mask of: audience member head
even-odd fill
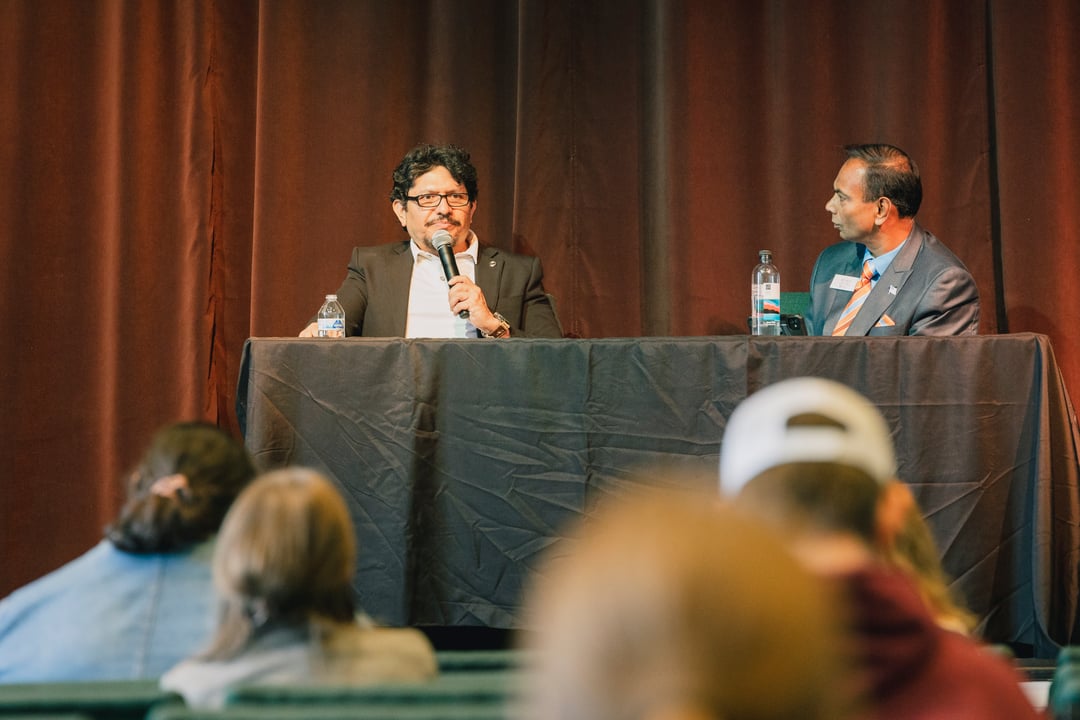
[[[916,579],[882,562],[884,551],[892,545],[903,522],[902,501],[907,491],[895,477],[895,456],[887,424],[871,402],[839,383],[813,378],[800,378],[776,383],[748,397],[731,415],[721,448],[720,485],[724,493],[736,494],[733,507],[759,517],[785,534],[790,549],[802,565],[843,594],[852,662],[852,680],[860,685],[859,695],[874,718],[955,717],[963,714],[1002,718],[1033,717],[1030,704],[1017,686],[1015,672],[966,638],[943,630],[918,592]]]
[[[206,540],[216,533],[233,500],[255,475],[255,469],[244,446],[219,429],[203,422],[182,422],[165,427],[154,436],[147,451],[128,479],[128,497],[117,518],[106,530],[106,538],[119,549],[133,553],[156,553],[178,551]]]
[[[977,617],[967,609],[951,588],[951,581],[941,564],[940,551],[917,503],[907,485],[895,482],[889,489],[896,494],[894,531],[886,533],[886,540],[882,555],[887,563],[907,573],[914,579],[920,594],[939,625],[946,629],[968,635],[974,634],[978,621]]]
[[[738,497],[738,503],[790,535],[849,534],[872,546],[877,543],[882,500],[890,495],[882,491],[893,482],[896,466],[893,446],[887,424],[874,406],[855,391],[839,383],[818,378],[797,378],[776,383],[751,395],[738,406],[727,423],[721,450],[720,487],[723,494]]]
[[[214,583],[222,602],[218,630],[206,657],[225,660],[236,655],[262,630],[281,626],[316,627],[320,623],[352,623],[355,618],[355,602],[351,583],[355,567],[356,543],[349,513],[340,493],[328,479],[311,469],[292,467],[261,475],[238,497],[222,526],[213,561]]]
[[[445,167],[455,182],[464,185],[471,202],[477,200],[478,190],[478,174],[470,159],[470,153],[453,145],[437,145],[424,144],[414,148],[406,154],[393,173],[393,185],[390,197],[391,201],[398,201],[404,205],[411,189],[419,177],[438,167]]]
[[[915,163],[903,150],[891,145],[880,143],[876,144],[857,144],[847,145],[844,149],[849,159],[855,159],[865,163],[866,169],[863,201],[872,202],[881,197],[888,198],[897,209],[900,218],[910,218],[915,216],[921,204],[922,196],[922,186],[919,170]]]
[[[825,589],[796,564],[772,533],[706,494],[648,493],[607,506],[578,529],[571,554],[550,558],[534,579],[525,603],[532,631],[524,642],[536,653],[525,689],[526,716],[546,719],[618,720],[722,718],[844,718],[847,702],[832,600]]]

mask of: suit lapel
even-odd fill
[[[498,307],[500,282],[503,270],[503,265],[498,248],[482,246],[478,252],[475,276],[475,280],[482,292],[489,308],[493,311]]]
[[[391,318],[392,326],[401,337],[405,336],[407,325],[407,317],[414,262],[410,240],[402,243],[393,250],[395,256],[390,264],[390,276],[387,286],[395,296],[387,305],[391,310]]]
[[[867,298],[848,331],[848,335],[856,336],[867,335],[873,328],[897,296],[910,276],[914,261],[922,245],[922,230],[915,226],[900,251],[880,278]]]
[[[826,321],[822,331],[823,335],[830,335],[852,295],[852,291],[832,290],[830,294],[829,306],[826,315]],[[836,266],[833,276],[829,278],[830,286],[835,275],[840,275],[858,278],[862,271],[862,259],[865,248],[861,243],[851,243],[851,251],[845,262]]]

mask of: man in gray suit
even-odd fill
[[[466,151],[453,146],[421,145],[408,152],[393,173],[392,209],[411,240],[370,247],[354,247],[346,277],[336,294],[345,311],[346,335],[384,337],[562,337],[552,302],[543,287],[540,260],[482,245],[471,227],[478,192],[477,173]],[[450,233],[458,274],[447,278],[432,239],[438,232]],[[310,323],[299,336],[310,337],[317,333],[317,322]]]
[[[918,168],[907,154],[890,144],[847,145],[847,157],[834,182],[833,195],[825,206],[843,241],[829,247],[820,254],[812,274],[806,322],[809,335],[961,335],[977,333],[979,321],[979,295],[974,280],[962,262],[935,237],[916,223],[915,217],[923,195]]]

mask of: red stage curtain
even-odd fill
[[[233,405],[240,349],[246,336],[294,335],[341,280],[351,247],[403,238],[388,203],[391,169],[410,146],[426,140],[468,147],[481,174],[476,229],[483,242],[540,256],[567,332],[584,338],[745,333],[750,274],[760,247],[774,250],[785,290],[805,290],[816,253],[837,238],[824,209],[846,142],[887,141],[908,149],[924,171],[925,200],[918,218],[968,263],[982,292],[984,333],[1034,331],[1049,334],[1070,387],[1080,386],[1080,349],[1072,309],[1079,305],[1080,232],[1065,198],[1080,178],[1078,97],[1080,5],[1069,0],[926,0],[717,2],[713,0],[321,0],[149,2],[0,0],[0,322],[3,413],[0,426],[0,595],[80,553],[97,540],[123,495],[123,476],[153,431],[166,422],[201,416],[236,430]]]

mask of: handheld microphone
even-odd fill
[[[447,281],[452,277],[460,274],[457,265],[453,250],[454,241],[449,232],[445,230],[439,230],[432,236],[431,241],[432,245],[436,250],[440,258]],[[470,316],[468,310],[462,310],[459,314],[459,318],[466,319]]]

